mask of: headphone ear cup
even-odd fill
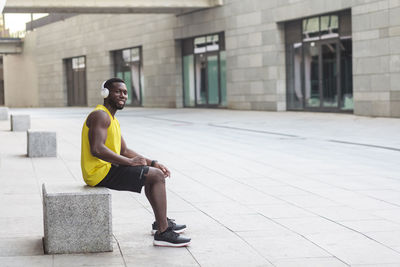
[[[107,98],[109,94],[109,90],[106,88],[102,88],[101,94],[103,98]]]

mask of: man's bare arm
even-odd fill
[[[111,122],[109,116],[105,112],[101,111],[95,111],[90,114],[88,118],[86,123],[89,129],[89,139],[90,147],[92,155],[110,163],[121,165],[129,165],[131,166],[146,165],[147,162],[145,160],[138,158],[130,158],[123,155],[119,155],[114,152],[104,145],[107,138],[107,130]]]

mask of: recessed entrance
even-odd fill
[[[82,57],[77,57],[66,59],[64,61],[66,72],[67,84],[68,106],[87,106],[86,77],[86,61],[84,56],[80,56]]]
[[[324,15],[286,23],[287,87],[287,106],[289,110],[295,110],[338,111],[353,111],[352,78],[352,53],[350,16],[348,12],[338,14]]]
[[[115,76],[125,81],[126,86],[128,90],[128,98],[126,104],[130,106],[142,106],[142,87],[141,83],[142,71],[142,64],[141,47],[135,47],[126,49],[114,51],[112,52],[114,61],[114,68]]]
[[[191,38],[183,41],[183,71],[184,93],[184,105],[188,107],[220,107],[226,105],[226,74],[225,51],[223,51],[223,34],[215,34],[206,36]]]

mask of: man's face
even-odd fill
[[[121,82],[116,82],[112,84],[112,88],[108,91],[110,91],[109,96],[108,95],[110,105],[119,110],[123,109],[128,96],[127,93],[127,89],[125,84]]]

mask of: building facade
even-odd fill
[[[367,116],[400,117],[400,1],[386,0],[345,0],[339,1],[317,0],[225,0],[223,6],[179,15],[162,14],[80,15],[74,16],[36,28],[26,34],[22,55],[4,55],[4,101],[7,106],[93,106],[101,101],[100,91],[101,83],[109,77],[119,77],[125,79],[129,92],[128,104],[132,106],[181,108],[186,107],[219,108],[277,111],[293,110],[300,111],[344,112]]]

